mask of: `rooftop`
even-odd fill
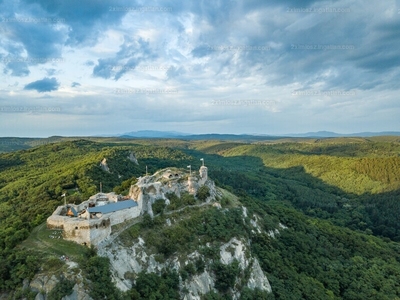
[[[137,202],[133,200],[124,200],[126,201],[121,201],[104,205],[88,208],[89,213],[100,213],[104,214],[121,210],[129,208],[138,206]]]

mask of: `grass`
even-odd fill
[[[235,195],[224,189],[217,187],[218,191],[222,193],[222,198],[221,202],[225,202],[222,200],[227,199],[230,204],[230,206],[235,207],[240,206],[241,204],[238,197]]]
[[[71,241],[64,240],[62,237],[62,230],[51,230],[46,227],[46,222],[34,228],[31,234],[25,241],[21,243],[21,247],[29,249],[35,249],[43,255],[43,258],[50,258],[55,256],[59,257],[63,255],[70,257],[71,259],[75,259],[79,258],[86,249],[85,247],[75,243]],[[57,238],[51,238],[51,236],[55,237]]]

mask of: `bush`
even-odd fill
[[[162,199],[157,199],[153,205],[152,204],[152,209],[155,215],[163,212],[166,205],[165,204],[164,200]]]
[[[266,292],[259,289],[256,289],[252,290],[246,287],[242,290],[241,298],[239,299],[244,300],[253,300],[251,299],[264,300],[275,299],[274,295],[271,293]]]
[[[208,187],[204,185],[202,186],[198,189],[198,190],[196,194],[196,196],[199,200],[204,201],[210,196],[210,191],[209,187]]]
[[[225,265],[219,261],[213,263],[212,268],[213,271],[216,277],[216,279],[215,286],[217,290],[224,293],[228,291],[229,288],[233,288],[234,287],[235,279],[239,272],[239,264],[237,260],[228,265]]]
[[[141,227],[145,229],[146,228],[152,228],[154,227],[154,223],[153,220],[149,214],[145,214],[143,217],[143,220],[141,224]]]
[[[130,299],[178,299],[180,298],[178,290],[179,290],[179,278],[178,274],[174,271],[163,271],[162,275],[160,276],[153,273],[146,273],[142,271],[137,276],[136,283],[133,287],[129,292]]]
[[[183,205],[194,205],[196,202],[196,200],[193,195],[190,194],[186,192],[184,193],[182,193],[181,198]]]
[[[72,294],[74,285],[76,283],[72,281],[64,278],[63,276],[60,280],[50,292],[47,296],[47,300],[58,300],[64,297]]]
[[[205,263],[201,257],[197,259],[196,258],[195,264],[196,270],[196,274],[200,274],[204,272],[205,267]]]
[[[58,270],[65,265],[65,262],[64,262],[58,258],[54,257],[50,257],[46,262],[43,267],[44,271],[48,272],[50,271],[54,271]]]
[[[183,281],[191,277],[196,274],[196,269],[194,264],[192,263],[188,263],[188,264],[184,266],[181,270],[181,276]]]

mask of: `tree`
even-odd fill
[[[209,187],[208,187],[204,185],[202,186],[198,189],[198,190],[196,194],[196,196],[199,200],[204,201],[210,196],[210,191]]]

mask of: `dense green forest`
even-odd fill
[[[266,201],[275,200],[285,200],[293,207],[300,210],[308,215],[330,220],[335,224],[370,234],[386,237],[396,241],[400,241],[400,224],[397,219],[400,212],[400,142],[365,141],[357,143],[349,143],[345,142],[337,143],[328,142],[306,143],[280,143],[268,145],[260,144],[253,144],[221,143],[209,142],[207,146],[199,144],[185,151],[194,157],[202,157],[207,153],[206,159],[215,167],[210,171],[212,177],[217,179],[220,184],[230,186],[234,189],[236,193],[247,194]]]
[[[15,259],[16,254],[14,248],[22,241],[27,238],[31,230],[36,226],[44,222],[57,206],[63,203],[61,195],[67,192],[67,202],[80,203],[98,191],[100,182],[102,182],[103,190],[108,192],[120,186],[123,182],[145,174],[145,166],[148,165],[148,172],[154,172],[160,168],[171,166],[181,167],[187,163],[190,157],[179,151],[164,147],[156,147],[136,145],[120,146],[103,144],[82,140],[50,144],[26,150],[0,154],[0,276],[4,280],[0,281],[0,289],[12,289],[24,278],[32,276],[32,268],[28,262],[29,256],[21,254],[21,259]],[[126,158],[132,150],[141,162],[139,166]],[[101,170],[100,163],[106,157],[110,173]]]
[[[105,191],[124,192],[136,178],[145,174],[145,166],[151,174],[161,168],[170,167],[185,168],[187,164],[200,166],[200,158],[204,158],[211,178],[220,186],[234,193],[248,209],[262,218],[265,230],[274,229],[280,221],[290,228],[275,239],[262,235],[252,236],[242,223],[235,208],[230,208],[229,213],[222,215],[220,211],[194,211],[192,216],[183,223],[162,234],[166,239],[156,243],[152,233],[159,234],[162,215],[143,225],[151,226],[147,238],[157,251],[167,256],[176,251],[187,251],[196,245],[192,236],[203,236],[205,240],[226,239],[233,235],[252,239],[252,251],[258,258],[271,283],[273,292],[264,299],[397,299],[400,295],[398,280],[400,276],[400,225],[397,220],[400,213],[400,145],[398,141],[387,141],[377,138],[348,141],[344,139],[312,140],[305,142],[284,142],[248,144],[235,142],[156,140],[78,140],[50,143],[27,149],[0,154],[0,279],[0,291],[11,291],[17,289],[25,278],[31,278],[43,262],[34,250],[19,246],[36,226],[42,224],[55,208],[63,202],[62,194],[67,192],[67,201],[79,203],[98,191],[100,181]],[[140,274],[135,287],[128,296],[107,287],[115,293],[115,298],[147,299],[150,286],[164,286],[171,299],[176,299],[176,274],[167,272],[159,275]],[[108,282],[107,261],[91,253],[83,266],[90,272],[90,268],[99,268]],[[229,295],[222,293],[229,281],[221,283],[221,295],[207,295],[205,299],[229,299]],[[205,218],[214,226],[203,228],[194,225]],[[102,299],[108,291],[100,286],[96,290],[98,299]],[[106,157],[110,172],[105,172],[98,164]],[[137,156],[139,166],[127,158],[131,151]],[[229,276],[234,270],[220,270],[221,266],[215,265],[215,269]],[[252,299],[251,290],[243,293],[243,299]],[[194,270],[185,270],[189,275]],[[161,292],[154,287],[154,293]]]

